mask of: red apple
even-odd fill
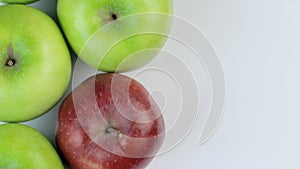
[[[108,73],[95,75],[89,78],[80,85],[65,99],[60,108],[58,118],[58,123],[56,140],[59,148],[62,154],[71,168],[76,169],[141,169],[146,167],[157,153],[163,142],[165,129],[163,117],[157,105],[144,87],[137,81],[123,75]]]

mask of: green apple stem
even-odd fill
[[[12,58],[14,58],[14,54],[12,44],[9,44],[8,49],[7,47],[8,56],[8,60],[7,60],[5,65],[9,67],[13,67],[15,65],[16,61],[16,60]]]
[[[10,43],[7,50],[8,50],[8,55],[10,58],[14,56],[13,48],[11,43]]]
[[[15,61],[11,59],[9,59],[6,64],[6,66],[11,67],[15,64]]]
[[[111,133],[115,135],[119,138],[122,138],[123,137],[122,133],[118,130],[114,129],[116,128],[111,127],[107,127],[106,129],[106,133]]]
[[[118,19],[119,17],[120,16],[116,13],[109,11],[108,11],[104,9],[100,9],[99,12],[99,16],[104,23],[109,23],[114,21]]]
[[[113,20],[117,20],[118,18],[118,16],[116,14],[112,13],[111,16]]]

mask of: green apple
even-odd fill
[[[171,16],[173,9],[173,4],[172,0],[84,0],[58,0],[58,5],[57,9],[59,21],[68,40],[76,54],[87,64],[100,70],[109,72],[124,71],[135,69],[145,64],[155,56],[163,46],[167,38],[166,36],[170,30],[171,24]]]
[[[65,92],[68,86],[71,73],[71,63],[70,54],[62,35],[56,24],[49,16],[34,8],[22,5],[10,4],[11,5],[0,6],[0,95],[0,121],[13,122],[27,121],[37,117],[45,113],[59,101]]]
[[[38,131],[28,126],[21,124],[5,124],[0,126],[0,168],[3,169],[64,169],[62,162],[54,148],[47,138]]]
[[[37,1],[39,0],[0,0],[0,2],[11,4],[29,4]]]

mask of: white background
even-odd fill
[[[225,72],[227,95],[226,107],[222,121],[214,136],[205,145],[198,145],[200,130],[195,128],[182,143],[170,151],[156,158],[148,169],[231,169],[300,169],[300,110],[299,106],[300,98],[300,11],[300,1],[294,0],[190,0],[184,1],[174,0],[174,14],[187,20],[196,26],[207,35],[217,50]],[[58,105],[52,111],[38,119],[28,123],[43,132],[53,141],[55,121]],[[43,0],[34,5],[45,11],[55,18],[55,1]]]

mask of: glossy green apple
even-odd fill
[[[0,121],[13,122],[27,121],[42,115],[55,105],[64,94],[68,86],[71,73],[71,61],[68,49],[61,33],[54,21],[50,17],[38,10],[34,8],[22,5],[11,5],[0,6]]]
[[[29,4],[37,1],[39,0],[0,0],[0,2],[11,4]]]
[[[154,57],[163,46],[167,38],[166,36],[170,30],[172,9],[173,5],[172,0],[84,0],[58,0],[58,17],[64,32],[75,53],[86,63],[103,71],[113,72],[116,71],[123,71],[135,69],[145,64]]]
[[[32,128],[22,124],[5,124],[0,126],[0,168],[3,169],[64,169],[63,165],[56,151],[52,145],[45,136],[38,131]]]

